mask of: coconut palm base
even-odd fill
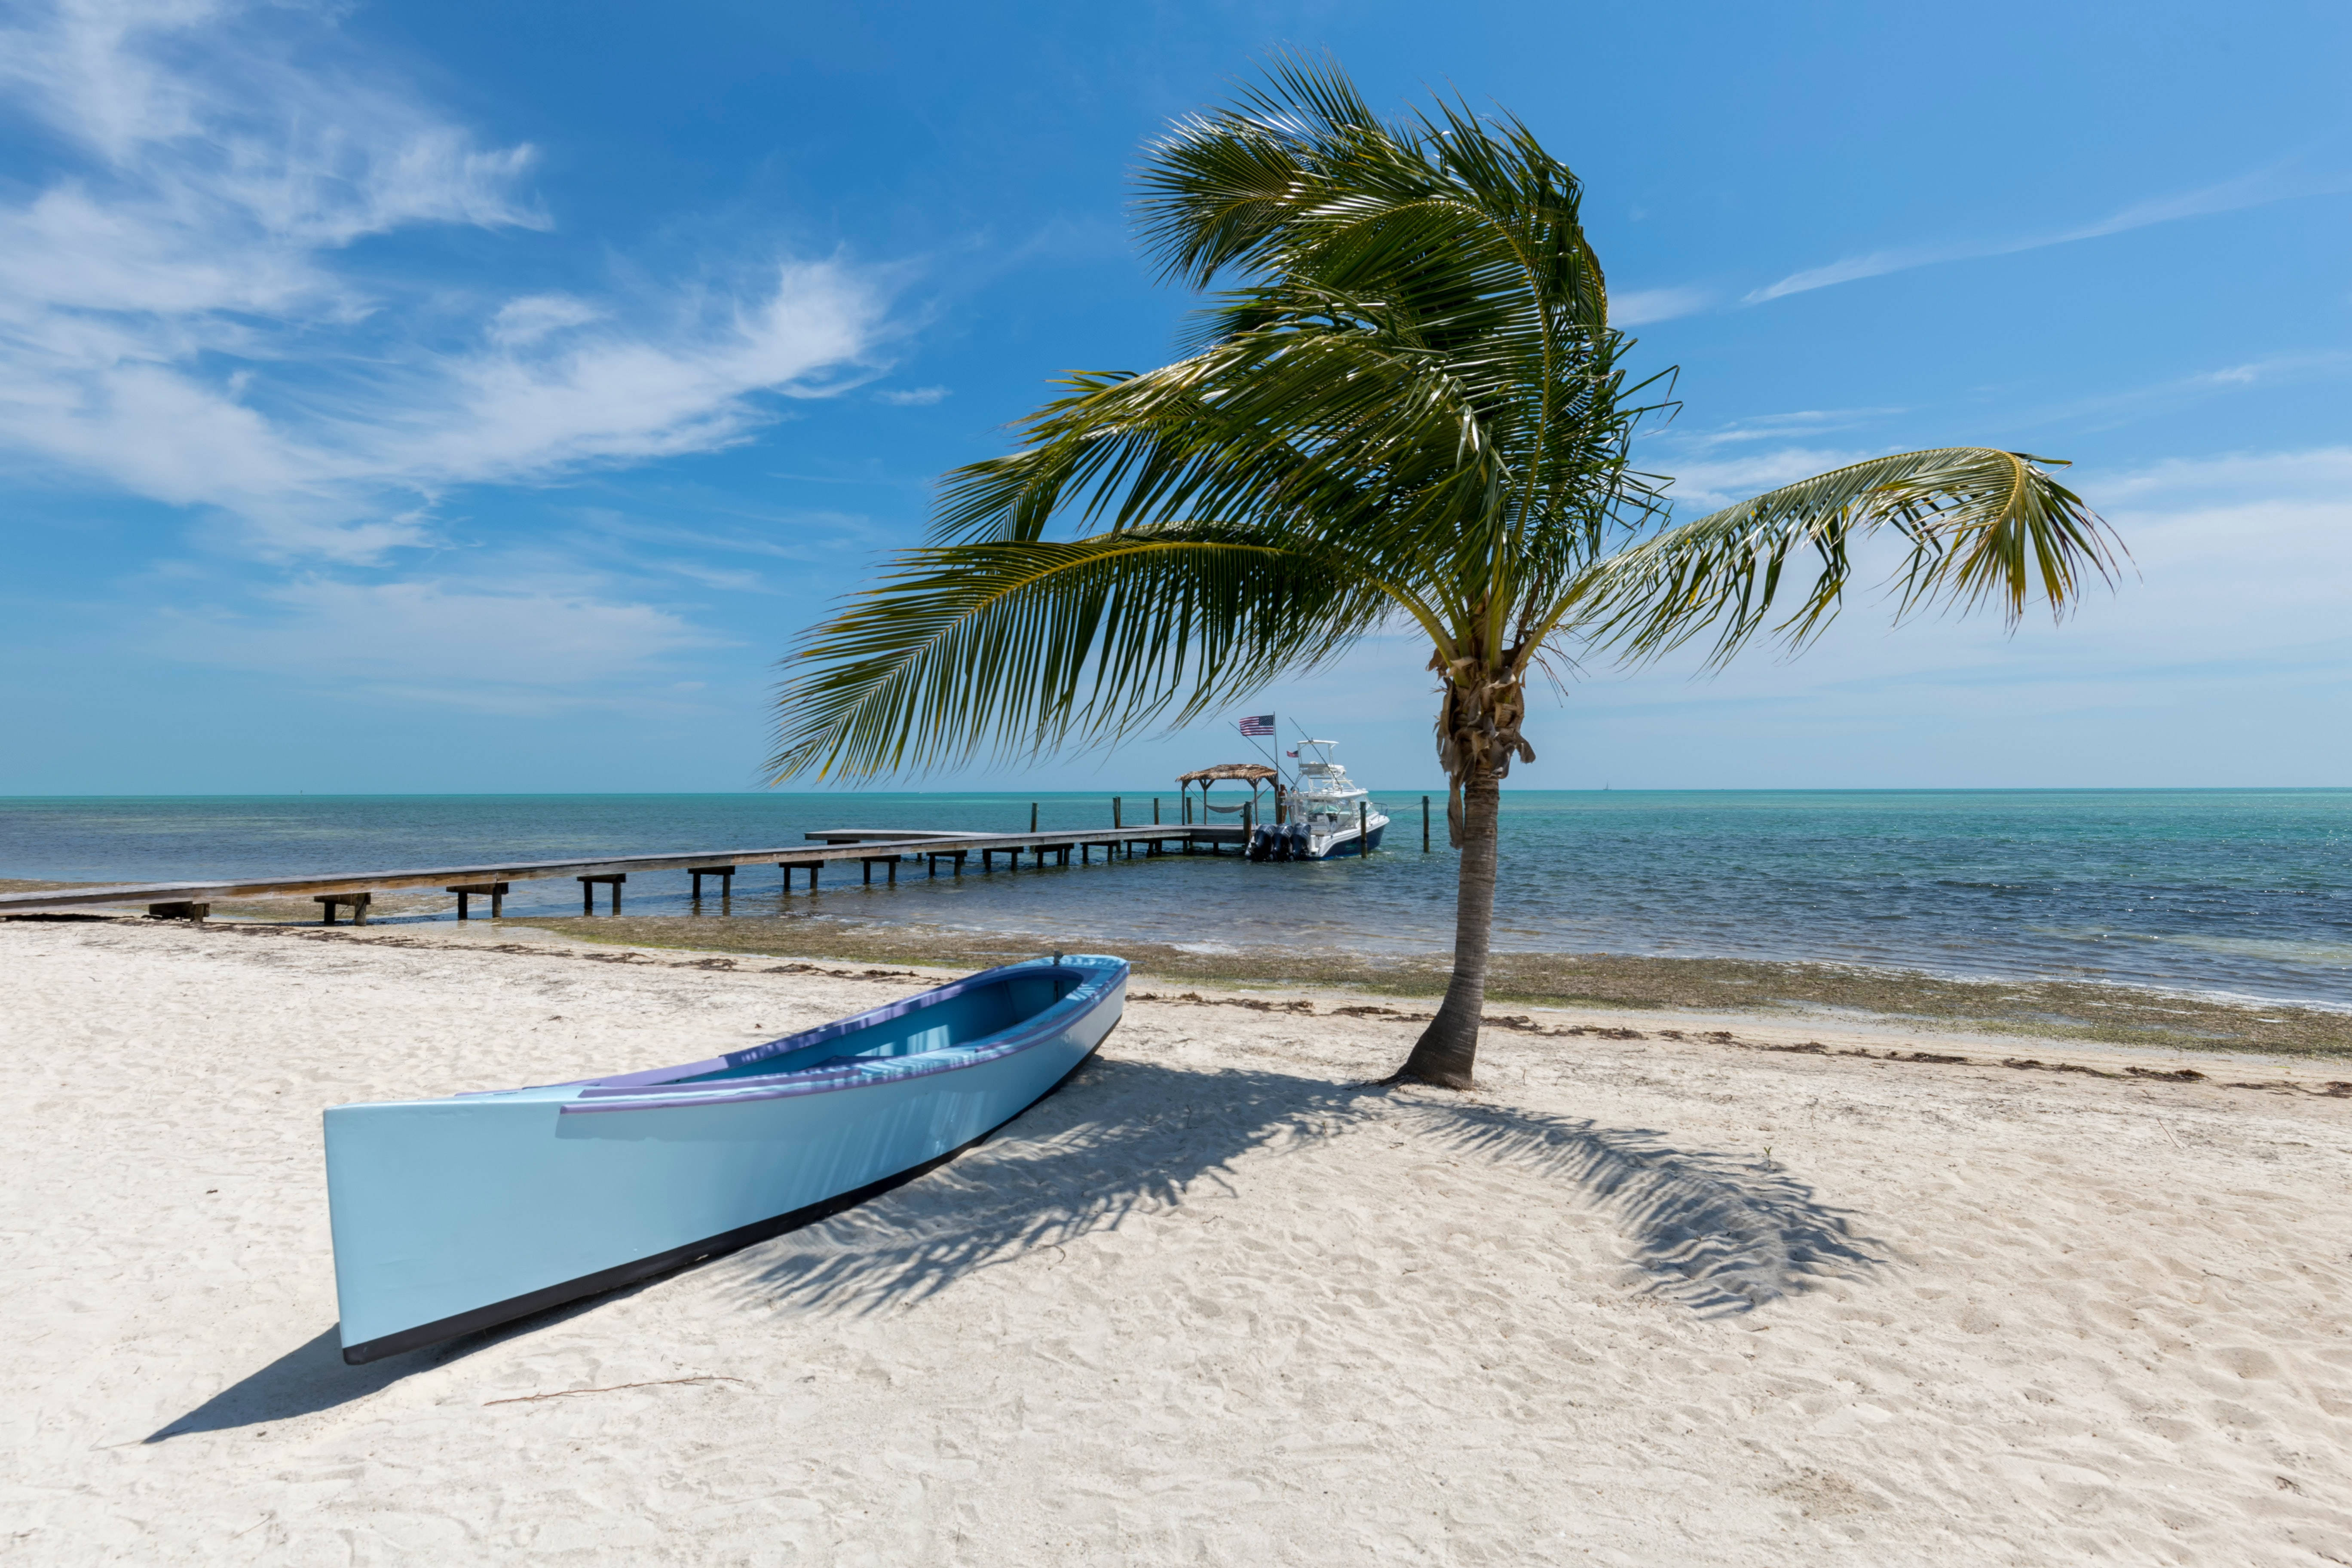
[[[1454,972],[1438,1011],[1391,1081],[1409,1080],[1462,1091],[1475,1088],[1475,1063],[1485,1004],[1498,851],[1499,782],[1490,777],[1461,790],[1459,862]]]

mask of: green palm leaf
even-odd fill
[[[1583,587],[1588,626],[1638,658],[1654,658],[1715,626],[1711,662],[1720,663],[1766,627],[1794,557],[1810,557],[1811,574],[1791,612],[1773,630],[1800,647],[1824,629],[1852,576],[1851,548],[1856,539],[1886,528],[1902,535],[1910,548],[1900,569],[1898,616],[1938,603],[1971,609],[1996,603],[2012,626],[2035,598],[2060,615],[2078,598],[2087,576],[2112,583],[2117,562],[2102,521],[2040,466],[2053,460],[1990,448],[1960,447],[1901,454],[1857,463],[1779,489],[1666,531],[1601,564]]]
[[[1071,739],[1117,737],[1174,710],[1175,723],[1190,721],[1235,681],[1263,679],[1258,671],[1315,665],[1336,650],[1307,642],[1318,628],[1360,629],[1381,606],[1340,565],[1311,550],[1286,549],[1211,527],[1170,525],[1066,543],[1030,541],[947,545],[908,553],[887,577],[806,638],[797,661],[809,667],[788,682],[780,748],[771,765],[777,775],[856,776],[960,761],[983,751],[1020,755]]]

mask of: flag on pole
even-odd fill
[[[1276,714],[1243,718],[1239,722],[1240,733],[1245,737],[1270,737],[1276,733]]]

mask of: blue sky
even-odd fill
[[[919,536],[938,473],[992,452],[1062,370],[1142,367],[1167,357],[1189,301],[1137,260],[1125,218],[1137,150],[1171,117],[1222,98],[1275,47],[1335,51],[1377,103],[1449,86],[1520,114],[1588,183],[1587,218],[1642,364],[1681,368],[1682,416],[1643,447],[1689,513],[1851,458],[1933,445],[1984,443],[2058,456],[2134,552],[2135,573],[2063,627],[1930,621],[1892,631],[1874,594],[1802,659],[1753,653],[1726,675],[1590,668],[1532,722],[1539,757],[1514,783],[1569,788],[2352,784],[2352,10],[2336,4],[1927,6],[1695,5],[240,5],[156,0],[0,9],[0,457],[8,479],[0,592],[0,794],[741,789],[756,782],[775,657],[888,548]],[[1340,738],[1362,777],[1400,789],[1433,783],[1424,657],[1400,637],[1253,700]],[[1097,754],[937,777],[962,786],[1140,787],[1244,747],[1207,727]]]

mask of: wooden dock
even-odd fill
[[[877,865],[895,884],[899,865],[910,859],[926,863],[931,876],[945,863],[953,876],[971,868],[992,872],[998,856],[1006,857],[1006,869],[1018,869],[1024,855],[1034,868],[1052,860],[1066,866],[1075,851],[1083,865],[1097,847],[1110,857],[1239,849],[1245,840],[1243,827],[1152,825],[1000,835],[932,831],[835,829],[808,834],[806,844],[778,847],[434,868],[357,874],[121,884],[0,894],[0,914],[79,906],[144,904],[155,917],[205,920],[214,901],[265,896],[307,896],[320,904],[323,917],[331,922],[338,906],[351,907],[356,923],[367,921],[367,894],[431,887],[459,896],[461,919],[467,897],[487,897],[496,912],[510,882],[570,877],[581,883],[585,913],[599,886],[609,889],[614,912],[621,907],[622,886],[631,873],[680,871],[689,874],[698,896],[703,878],[716,877],[730,893],[734,872],[751,865],[780,867],[789,893],[794,871],[806,870],[813,892],[824,868],[856,864],[868,884]]]

